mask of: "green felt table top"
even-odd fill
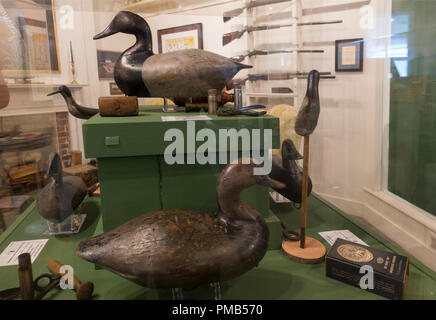
[[[261,129],[260,136],[260,150],[264,150],[264,129],[270,129],[272,136],[272,149],[280,149],[280,130],[279,119],[268,115],[257,117],[243,116],[221,117],[204,113],[186,113],[182,112],[172,113],[164,113],[161,106],[141,106],[139,116],[133,117],[102,117],[98,114],[87,121],[83,125],[83,132],[86,158],[121,157],[155,155],[162,155],[170,142],[164,143],[165,133],[170,129],[180,129],[187,140],[187,120],[163,122],[161,117],[184,117],[207,116],[212,120],[203,120],[195,121],[195,133],[202,129],[212,129],[218,138],[219,130],[224,130],[234,129],[238,131],[242,129],[248,129],[251,137],[254,129]],[[106,145],[105,137],[119,137],[120,145]],[[238,151],[244,150],[244,146],[239,142]],[[204,142],[197,142],[196,147],[200,146]],[[225,150],[232,151],[230,145]],[[250,151],[252,144],[248,144]]]
[[[106,270],[96,270],[94,265],[79,258],[74,252],[77,244],[102,230],[100,215],[100,198],[89,198],[82,205],[80,211],[88,213],[88,217],[80,234],[72,236],[54,237],[41,236],[46,227],[45,221],[38,215],[33,203],[6,232],[0,236],[0,252],[12,241],[43,239],[50,239],[33,265],[34,277],[47,272],[46,264],[48,260],[55,259],[74,268],[76,276],[83,281],[92,281],[95,286],[95,299],[172,299],[172,290],[157,290],[145,289]],[[290,261],[278,250],[270,250],[258,267],[238,278],[221,284],[222,299],[282,299],[384,299],[378,296],[326,277],[324,273],[325,264],[313,265],[304,265]],[[312,196],[309,202],[308,234],[323,242],[326,247],[330,247],[317,233],[321,231],[348,229],[372,247],[404,254],[398,249],[349,220],[342,213],[316,197]],[[436,274],[412,258],[411,261],[407,299],[436,299]],[[16,266],[0,267],[0,291],[18,286],[18,275]],[[287,205],[273,206],[273,211],[285,221],[289,227],[298,226],[299,212]],[[184,299],[213,299],[212,288],[205,286],[184,294]],[[45,299],[76,299],[73,291],[56,290]]]

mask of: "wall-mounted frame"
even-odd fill
[[[110,82],[109,85],[110,91],[110,95],[124,95],[124,94],[115,82]]]
[[[359,39],[355,39],[337,40],[335,43],[336,50],[335,57],[336,61],[335,64],[335,68],[336,72],[363,72],[364,54],[364,39],[360,38]]]
[[[164,53],[186,49],[203,49],[203,30],[202,23],[194,24],[170,28],[158,30],[158,37],[159,53]]]
[[[115,64],[119,58],[122,54],[121,52],[105,51],[101,50],[97,50],[98,70],[99,78],[100,80],[104,80],[113,79],[114,77],[114,70]]]
[[[4,45],[0,47],[0,55],[2,58],[0,62],[0,68],[6,74],[11,73],[15,74],[26,73],[60,73],[61,70],[54,4],[54,0],[39,0],[37,4],[23,1],[15,2],[14,8],[9,8],[4,5],[4,9],[0,15],[0,37],[4,39],[8,39],[9,45]]]

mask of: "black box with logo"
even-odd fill
[[[400,300],[405,298],[407,286],[409,266],[409,259],[406,257],[365,246],[341,239],[337,240],[329,251],[326,257],[326,275],[330,277],[343,282],[360,288],[364,287],[368,291],[390,299]],[[369,270],[373,270],[373,288],[371,288],[370,274]]]

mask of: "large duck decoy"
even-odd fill
[[[282,145],[282,156],[273,155],[272,162],[272,169],[269,177],[286,185],[286,188],[274,189],[278,193],[295,203],[300,204],[302,199],[303,172],[301,167],[295,162],[304,158],[297,150],[292,140],[287,138]],[[308,185],[308,197],[312,191],[312,182],[309,176]]]
[[[298,113],[296,122],[295,126],[295,130],[298,135],[306,137],[311,135],[314,131],[317,126],[319,118],[320,112],[320,105],[319,90],[318,90],[320,78],[320,73],[316,70],[312,70],[308,76],[308,85],[306,95],[304,99],[301,107]]]
[[[219,207],[218,213],[203,212],[175,209],[168,209],[146,214],[97,237],[81,242],[76,249],[77,254],[84,259],[109,270],[140,285],[151,288],[180,288],[191,289],[200,285],[228,280],[241,275],[256,266],[264,256],[268,248],[269,230],[261,214],[240,200],[240,192],[256,184],[277,188],[285,186],[265,175],[254,175],[255,164],[239,164],[228,165],[222,172],[217,183],[217,196]]]
[[[59,155],[55,153],[50,155],[50,163],[48,173],[48,182],[38,194],[36,203],[39,214],[45,219],[54,223],[59,223],[63,221],[75,212],[86,196],[88,191],[87,187],[81,178],[74,176],[69,176],[63,177],[62,166]]]
[[[122,54],[115,65],[114,78],[119,88],[127,95],[131,96],[146,97],[177,98],[182,99],[202,97],[207,98],[209,89],[217,89],[220,93],[229,81],[241,70],[252,67],[234,61],[230,59],[205,50],[195,49],[189,49],[155,55],[152,50],[152,35],[148,23],[139,15],[126,11],[120,11],[106,29],[94,37],[95,40],[104,38],[120,32],[136,36],[136,43]]]
[[[98,109],[97,109],[85,107],[78,104],[73,97],[70,89],[66,86],[60,86],[57,91],[56,91],[49,94],[47,95],[50,96],[57,94],[61,94],[62,96],[65,100],[70,114],[77,118],[85,120],[89,119],[93,116],[100,112],[99,111]]]

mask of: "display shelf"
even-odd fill
[[[123,6],[122,10],[146,14],[146,16],[165,14],[172,14],[177,13],[210,7],[223,4],[234,3],[234,0],[216,0],[202,1],[200,2],[196,0],[170,0],[166,1],[156,0],[144,0],[128,5]],[[240,5],[243,5],[242,1]]]
[[[68,86],[71,89],[77,89],[89,86],[86,84],[24,84],[8,83],[7,85],[9,89],[22,89],[41,88],[56,88],[61,86],[64,85]]]
[[[68,107],[64,104],[61,104],[57,105],[42,107],[32,106],[10,107],[6,108],[0,111],[0,117],[21,116],[31,115],[38,114],[45,114],[63,112],[68,112]]]
[[[38,214],[34,203],[22,214],[7,231],[0,236],[0,252],[4,250],[11,241],[42,239],[50,239],[32,266],[34,277],[47,272],[46,261],[53,259],[73,267],[76,275],[82,282],[93,281],[95,288],[94,299],[105,300],[139,299],[143,300],[172,299],[171,290],[154,290],[144,288],[103,269],[95,269],[94,265],[79,258],[75,253],[78,243],[102,232],[100,199],[96,197],[86,199],[79,209],[88,216],[80,233],[70,237],[43,236],[42,232],[46,229],[46,223]],[[380,300],[384,298],[348,285],[325,276],[324,264],[309,266],[291,261],[279,250],[270,250],[257,267],[237,278],[221,283],[222,298],[226,300],[239,299],[258,300],[281,299],[279,300],[333,299]],[[387,251],[403,254],[398,248],[352,221],[343,213],[314,195],[309,198],[309,209],[311,213],[308,228],[309,235],[319,239],[327,248],[331,247],[318,235],[319,231],[348,229],[372,247]],[[436,274],[411,257],[410,262],[409,285],[407,290],[406,299],[425,299],[432,300],[436,291]],[[272,210],[290,227],[298,225],[300,217],[297,210],[286,204],[272,206]],[[2,278],[0,284],[0,291],[18,286],[17,266],[0,267]],[[214,299],[208,285],[191,291],[184,291],[185,299]],[[45,299],[76,300],[75,290],[58,290],[52,295],[48,295]]]
[[[254,97],[259,97],[276,98],[294,98],[298,97],[294,94],[290,94],[272,93],[246,93],[246,96],[256,98]]]

